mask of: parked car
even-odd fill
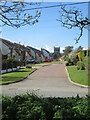
[[[27,64],[32,63],[32,64],[36,64],[36,60],[34,59],[29,59],[27,62]]]
[[[51,58],[47,60],[49,61],[47,62],[52,62],[54,60]]]
[[[50,62],[54,61],[50,58],[51,59],[46,59],[42,61],[44,62]]]
[[[48,62],[48,59],[44,59],[46,60],[43,60],[43,62]]]

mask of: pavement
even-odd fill
[[[38,70],[37,70],[29,76],[24,80],[17,83],[15,83],[7,85],[0,86],[1,88],[2,86],[2,95],[7,96],[7,95],[12,96],[16,96],[14,95],[26,93],[28,92],[37,94],[38,96],[47,97],[70,97],[75,96],[73,97],[77,96],[78,93],[80,96],[81,97],[88,95],[88,88],[84,88],[84,87],[77,86],[69,82],[68,77],[66,72],[64,63],[62,64],[54,64],[38,68]]]

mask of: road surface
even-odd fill
[[[4,95],[15,96],[17,94],[22,94],[27,92],[31,92],[32,94],[32,92],[40,96],[47,97],[69,97],[73,96],[75,97],[78,93],[81,97],[87,95],[88,93],[88,88],[81,87],[74,85],[73,84],[69,82],[67,74],[65,68],[64,64],[53,64],[48,66],[42,67],[37,70],[26,79],[17,83],[15,83],[7,85],[3,85],[2,88],[2,94]]]

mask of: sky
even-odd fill
[[[55,7],[57,8],[42,9],[40,19],[39,17],[39,22],[33,26],[29,26],[29,25],[23,27],[17,28],[19,29],[6,26],[5,25],[2,29],[2,38],[9,40],[13,42],[24,44],[26,46],[30,46],[34,47],[38,49],[44,48],[51,52],[53,52],[54,46],[56,46],[60,47],[60,52],[67,46],[72,45],[70,46],[74,46],[74,48],[76,48],[81,45],[85,49],[87,49],[88,45],[88,31],[86,30],[85,29],[83,35],[80,40],[78,44],[75,44],[75,38],[77,38],[79,33],[79,30],[75,28],[70,30],[69,30],[66,28],[62,27],[61,23],[58,21],[56,20],[59,19],[60,13],[59,15],[60,7]],[[82,11],[83,15],[84,16],[88,16],[88,4],[83,4],[81,5],[76,5],[76,8],[78,8]],[[59,4],[59,2],[45,2],[41,4],[42,6],[53,5]]]

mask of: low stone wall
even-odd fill
[[[12,68],[5,70],[1,70],[1,74],[10,72],[15,71],[20,69],[20,66],[17,66],[17,68],[14,68],[10,69]]]

